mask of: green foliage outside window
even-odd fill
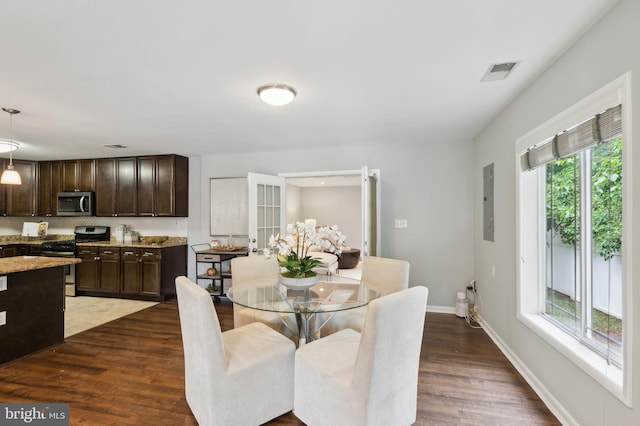
[[[608,260],[621,251],[622,219],[622,140],[619,138],[597,146],[592,151],[592,222],[594,249],[603,259]],[[580,221],[579,215],[580,205],[580,155],[557,160],[547,166],[547,230],[553,229],[560,237],[563,243],[572,246],[578,242]]]

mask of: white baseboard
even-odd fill
[[[426,309],[427,312],[439,313],[454,314],[456,313],[455,307],[447,306],[440,306],[428,305]]]
[[[518,371],[551,411],[563,425],[573,425],[578,426],[579,424],[554,396],[549,391],[544,385],[515,354],[510,349],[485,321],[481,317],[480,323],[485,331],[501,351]]]

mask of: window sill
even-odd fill
[[[539,314],[532,314],[520,313],[518,316],[519,320],[525,324],[543,339],[591,377],[627,406],[631,407],[631,401],[630,397],[624,389],[623,382],[623,371],[619,368],[615,366],[607,364],[606,360],[591,350],[574,338],[570,336],[552,324]]]

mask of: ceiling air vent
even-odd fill
[[[480,80],[484,82],[489,81],[503,80],[507,78],[518,64],[518,62],[506,62],[504,63],[496,64],[492,64],[484,75]]]
[[[129,147],[119,144],[105,144],[107,145],[102,145],[105,147],[115,149],[124,149]]]

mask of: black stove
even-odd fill
[[[87,226],[76,226],[74,232],[75,239],[71,240],[48,241],[41,244],[42,255],[50,257],[75,257],[76,253],[76,243],[109,241],[110,237],[110,227],[106,226],[95,226],[91,227]]]

